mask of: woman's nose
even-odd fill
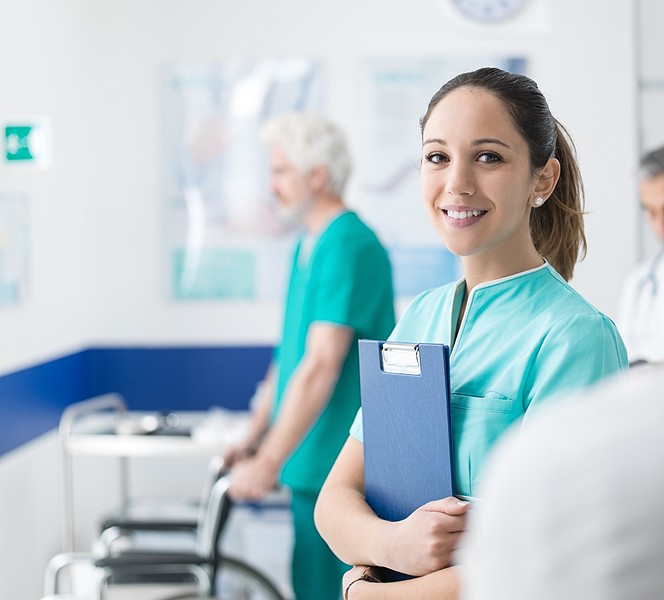
[[[465,196],[472,195],[475,191],[475,186],[471,170],[469,166],[460,161],[451,162],[446,172],[447,178],[445,187],[448,194],[452,196]]]

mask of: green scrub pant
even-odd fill
[[[304,493],[292,490],[292,497],[291,506],[294,528],[294,542],[292,560],[292,584],[296,600],[337,600],[341,599],[342,576],[350,567],[339,560],[332,552],[316,530],[313,515],[317,494]]]

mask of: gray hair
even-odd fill
[[[351,171],[351,161],[345,137],[340,128],[322,116],[308,113],[287,113],[272,118],[264,127],[261,133],[261,138],[266,144],[278,146],[292,163],[305,174],[315,167],[325,167],[328,172],[328,191],[337,196],[341,196]]]
[[[643,156],[640,162],[638,175],[640,180],[647,180],[656,177],[662,173],[664,173],[664,145],[647,153]]]

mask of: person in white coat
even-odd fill
[[[639,188],[641,203],[652,231],[663,246],[654,256],[638,265],[625,282],[622,294],[617,324],[627,348],[631,365],[664,361],[664,145],[644,155],[640,163],[639,178]]]
[[[501,439],[488,463],[481,493],[483,501],[472,510],[459,553],[462,600],[651,600],[664,598],[664,479],[661,474],[664,463],[664,439],[662,435],[664,367],[649,365],[631,371],[628,377],[604,380],[594,389],[542,408],[526,430],[514,429]]]

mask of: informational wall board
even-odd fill
[[[300,59],[230,59],[214,63],[174,65],[166,69],[164,81],[165,117],[164,124],[166,220],[166,260],[171,297],[179,300],[202,299],[278,300],[283,296],[295,231],[277,215],[276,202],[269,191],[267,151],[260,139],[260,130],[268,119],[280,113],[295,111],[322,112],[322,79],[320,67],[315,61]]]
[[[19,303],[25,298],[28,282],[28,202],[25,196],[18,194],[0,192],[0,307]]]
[[[271,116],[290,111],[323,111],[322,68],[314,61],[302,59],[229,60],[214,63],[174,65],[165,70],[164,87],[166,262],[171,297],[180,300],[282,300],[296,231],[279,217],[275,200],[269,191],[267,150],[260,140],[260,129]],[[460,271],[459,260],[446,250],[428,221],[421,199],[419,176],[421,145],[419,122],[431,96],[446,81],[458,73],[489,65],[523,73],[526,65],[523,58],[478,57],[468,58],[370,59],[358,64],[359,86],[353,93],[358,100],[356,117],[361,126],[360,156],[354,156],[354,176],[359,183],[350,203],[375,230],[390,252],[397,297],[407,297],[458,278]]]

